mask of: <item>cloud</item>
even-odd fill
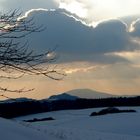
[[[129,36],[127,31],[127,27],[124,23],[119,20],[107,20],[109,21],[101,22],[100,25],[99,23],[95,29],[94,33],[94,37],[95,47],[94,47],[97,52],[101,52],[102,51],[104,53],[108,52],[121,51],[128,49],[131,49],[131,46],[128,45],[131,44],[130,39],[129,41]],[[124,47],[128,46],[127,47],[127,48]]]
[[[138,19],[132,23],[131,25],[130,32],[131,30],[130,34],[135,37],[140,37],[140,19]]]
[[[70,11],[78,14],[79,15],[81,14],[78,11],[78,10],[73,9],[72,6],[74,7],[74,4],[79,4],[78,8],[83,10],[82,14],[83,13],[85,13],[85,17],[89,22],[98,21],[106,19],[121,17],[131,15],[137,14],[139,13],[139,9],[140,1],[138,0],[104,0],[87,0],[89,1],[83,0],[60,0],[60,7],[63,8],[64,8]]]
[[[57,50],[60,55],[62,59],[60,59],[61,63],[68,62],[83,61],[87,61],[99,63],[112,63],[123,62],[128,62],[128,60],[122,57],[114,55],[110,56],[105,54],[109,53],[140,50],[138,44],[133,41],[131,36],[126,25],[126,24],[119,20],[113,20],[105,21],[100,23],[94,28],[84,24],[79,20],[72,14],[72,15],[64,10],[60,9],[56,10],[43,10],[39,9],[37,10],[33,10],[29,12],[27,16],[29,17],[34,16],[35,19],[37,24],[42,24],[42,23],[46,26],[46,30],[40,33],[36,34],[32,34],[30,38],[30,42],[31,46],[32,46],[39,51],[41,50],[45,50],[52,47],[58,46]]]
[[[79,72],[82,73],[80,72],[86,73],[91,70],[95,69],[95,66],[89,66],[91,67],[83,68],[72,68],[74,69],[71,68],[67,70],[65,70],[66,75],[67,74],[71,74],[76,73],[78,74]]]
[[[116,80],[116,79],[120,80],[118,79],[126,79],[124,80],[135,79],[140,78],[139,71],[140,71],[140,67],[136,67],[132,65],[128,64],[122,64],[118,63],[120,64],[115,64],[106,66],[105,68],[99,69],[92,74],[90,74],[94,76],[91,78],[100,79],[110,79],[108,80],[112,79]],[[129,80],[128,83],[130,82]]]
[[[63,8],[71,12],[72,13],[74,13],[81,17],[85,18],[88,23],[98,22],[102,20],[113,18],[121,17],[131,15],[137,14],[139,13],[139,9],[140,1],[138,0],[103,0],[87,0],[89,1],[83,0],[23,0],[11,0],[13,1],[5,0],[0,0],[0,7],[2,11],[5,10],[7,11],[15,9],[20,9],[24,12],[31,9],[40,8],[49,9],[53,8],[57,9],[59,8]]]
[[[2,10],[7,11],[13,10],[15,9],[19,9],[24,12],[31,9],[40,8],[47,8],[49,9],[54,8],[58,8],[59,5],[58,0],[11,0],[13,1],[5,0],[0,0],[0,6]]]

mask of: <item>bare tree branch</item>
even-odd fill
[[[44,53],[37,54],[33,51],[28,49],[29,43],[27,42],[24,44],[22,46],[19,39],[23,38],[28,35],[34,32],[40,32],[44,30],[45,29],[42,25],[38,26],[36,26],[33,18],[23,18],[21,13],[17,10],[13,11],[2,15],[0,15],[0,76],[1,79],[17,79],[22,77],[26,74],[31,75],[41,75],[45,76],[54,80],[60,80],[66,75],[60,71],[59,73],[56,69],[50,69],[50,64],[56,61],[57,58],[55,54],[55,49],[49,50]],[[18,90],[10,90],[12,89],[4,88],[0,87],[1,92],[2,91],[15,92],[22,93],[20,92],[25,92],[33,90],[33,89],[26,90],[22,89]],[[15,76],[14,73],[19,73],[19,76]],[[1,73],[5,73],[3,76]],[[6,75],[10,74],[10,76]]]

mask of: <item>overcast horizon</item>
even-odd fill
[[[81,89],[86,88],[112,94],[125,95],[123,94],[129,95],[140,94],[140,18],[140,14],[139,10],[140,0],[89,0],[88,2],[85,0],[32,0],[29,1],[15,0],[10,1],[6,0],[0,0],[0,6],[1,12],[4,12],[16,9],[23,11],[23,15],[27,18],[34,17],[36,25],[45,25],[47,29],[39,33],[34,33],[25,38],[29,43],[30,47],[38,53],[57,46],[56,52],[59,58],[55,64],[58,70],[60,70],[67,74],[62,81],[56,81],[42,77],[30,77],[26,76],[22,79],[11,81],[2,81],[1,84],[7,87],[18,88],[35,88],[34,92],[17,95],[17,94],[6,93],[6,95],[17,97],[25,96],[31,98],[46,98],[52,94],[56,94],[75,89]]]

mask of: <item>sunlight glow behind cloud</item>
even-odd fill
[[[76,13],[78,16],[87,18],[90,22],[93,21],[97,21],[112,18],[114,18],[126,16],[137,14],[140,14],[139,8],[140,2],[139,0],[87,0],[89,1],[81,0],[68,0],[70,1],[64,0],[60,0],[60,7],[68,10],[73,13]]]
[[[67,5],[66,3],[60,3],[59,9],[60,8],[64,8],[69,11],[74,13],[81,17],[85,18],[87,15],[87,13],[85,9],[83,9],[83,5],[82,4],[75,1]]]
[[[86,19],[89,23],[95,22],[107,19],[120,17],[138,14],[140,14],[139,8],[140,4],[140,1],[138,0],[46,0],[48,1],[42,0],[29,0],[31,1],[25,0],[14,0],[10,1],[6,0],[0,0],[0,6],[1,10],[8,10],[8,11],[12,9],[19,8],[24,12],[31,9],[41,8],[48,9],[55,8],[55,9],[59,8],[63,8],[71,12],[76,14],[81,17]]]
[[[109,55],[114,55],[122,57],[127,59],[134,64],[136,64],[140,65],[140,60],[139,62],[140,56],[140,51],[136,51],[132,52],[120,52],[112,53]]]

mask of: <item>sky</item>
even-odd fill
[[[140,1],[138,0],[73,0],[14,0],[10,1],[6,0],[0,0],[0,8],[2,12],[5,12],[14,9],[20,9],[26,16],[28,18],[33,16],[37,25],[41,24],[46,25],[47,29],[40,33],[30,35],[26,39],[30,40],[30,45],[34,50],[38,52],[46,50],[52,47],[58,46],[57,51],[59,58],[57,62],[57,69],[66,73],[67,75],[62,81],[56,81],[42,77],[25,77],[22,79],[11,81],[2,81],[1,83],[9,87],[16,88],[18,83],[18,88],[23,87],[29,88],[33,87],[37,88],[31,93],[27,93],[19,96],[25,96],[33,98],[45,98],[53,94],[63,93],[63,92],[79,88],[87,88],[103,92],[114,94],[132,94],[130,95],[140,94],[140,19],[139,21],[140,15],[139,9]],[[13,96],[9,93],[6,94]]]

